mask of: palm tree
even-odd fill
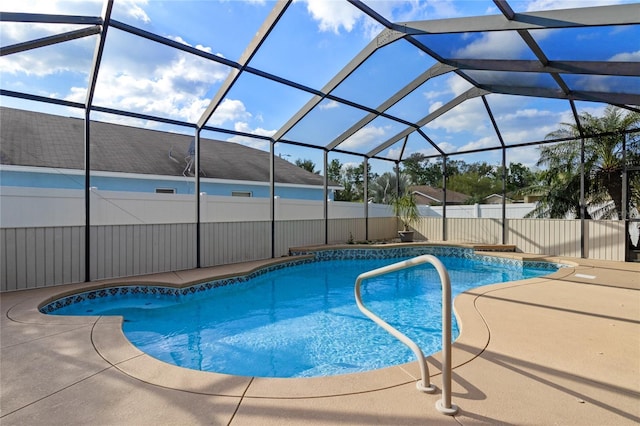
[[[627,112],[612,106],[607,106],[602,117],[597,117],[585,112],[579,116],[582,129],[587,137],[584,142],[585,197],[592,207],[598,207],[597,211],[592,210],[592,216],[602,218],[621,218],[622,204],[622,172],[624,168],[623,147],[624,138],[628,137],[626,158],[627,166],[640,164],[640,133],[623,133],[640,127],[640,114],[636,112]],[[580,165],[580,131],[575,123],[562,123],[563,127],[548,134],[546,139],[574,138],[573,140],[540,147],[540,155],[537,165],[546,167],[542,183],[536,190],[546,189],[544,196],[533,215],[540,217],[564,217],[568,214],[576,216],[579,214]]]
[[[368,189],[369,193],[369,198],[373,200],[374,203],[391,204],[393,200],[397,195],[397,187],[399,183],[400,194],[409,186],[409,177],[404,173],[400,173],[400,180],[398,182],[396,173],[386,172],[374,179]]]

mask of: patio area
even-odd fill
[[[636,425],[640,418],[640,264],[567,258],[552,258],[579,264],[546,277],[483,287],[458,296],[453,303],[462,333],[453,346],[453,402],[461,409],[453,418],[439,413],[434,406],[441,397],[439,353],[429,359],[432,378],[439,391],[432,395],[417,392],[415,384],[420,372],[416,363],[353,375],[307,379],[271,379],[231,376],[187,370],[152,359],[128,343],[121,330],[119,317],[66,317],[42,315],[37,309],[43,302],[77,289],[127,282],[178,285],[215,277],[240,274],[271,262],[263,261],[48,288],[2,293],[0,421],[4,425],[158,425],[212,424],[219,425],[334,425],[489,424]]]

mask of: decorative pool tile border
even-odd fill
[[[516,259],[494,256],[476,254],[472,248],[445,246],[414,246],[410,247],[380,248],[347,248],[313,251],[315,250],[298,250],[290,252],[293,255],[313,255],[316,261],[374,259],[394,258],[413,257],[428,254],[436,256],[470,259],[484,263],[497,264],[509,268],[521,268],[524,266],[542,269],[553,270],[569,266],[568,265],[542,261],[524,261]]]
[[[369,259],[378,259],[408,257],[412,257],[427,254],[438,256],[469,258],[473,258],[474,254],[473,249],[456,247],[442,246],[413,246],[411,247],[373,248],[346,248],[323,250],[298,250],[290,252],[293,255],[314,255],[316,260],[346,260]]]
[[[413,257],[426,254],[437,256],[471,259],[485,263],[497,264],[510,269],[518,269],[524,266],[553,270],[569,266],[562,264],[540,261],[523,261],[515,259],[475,254],[472,248],[466,248],[442,246],[418,246],[414,247],[376,248],[347,248],[324,250],[300,250],[292,251],[290,255],[313,255],[314,257],[279,263],[265,267],[244,275],[214,280],[182,288],[167,287],[163,286],[129,285],[97,289],[71,295],[55,300],[43,306],[38,310],[47,315],[72,304],[109,297],[128,295],[152,295],[174,297],[185,296],[217,288],[249,281],[264,274],[289,267],[308,263],[333,260],[381,259]]]
[[[182,288],[178,288],[162,286],[136,285],[125,285],[121,286],[97,289],[71,295],[53,301],[39,308],[40,313],[49,314],[74,303],[78,303],[88,300],[94,300],[107,297],[111,297],[125,295],[153,295],[173,297],[180,297],[217,288],[240,283],[245,282],[267,273],[293,266],[314,262],[314,259],[309,258],[280,263],[268,266],[243,275],[214,280]]]

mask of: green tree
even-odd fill
[[[522,190],[534,185],[539,181],[538,174],[521,163],[510,163],[507,169],[505,184],[505,188],[507,195],[509,198],[518,200],[523,198]],[[493,177],[497,182],[494,193],[502,193],[502,176],[503,166],[498,166],[494,168]]]
[[[536,173],[521,163],[510,163],[508,169],[506,184],[506,189],[509,193],[535,184],[536,180]],[[502,175],[501,171],[502,167],[499,166],[497,176],[501,179]]]
[[[342,181],[342,166],[341,162],[337,159],[333,159],[328,165],[327,175],[329,180],[337,183]]]
[[[345,189],[335,192],[334,199],[337,201],[363,201],[364,197],[364,162],[357,165],[343,164],[338,159],[334,159],[329,163],[327,172],[329,180],[340,184]],[[371,172],[371,168],[369,168],[369,183],[373,182],[378,177]]]
[[[435,187],[440,187],[442,184],[442,161],[441,159],[433,161],[426,159],[424,155],[419,153],[414,153],[402,162],[402,171],[407,177],[410,184],[417,185],[427,185]]]
[[[447,188],[453,191],[459,192],[471,196],[466,202],[468,204],[482,203],[484,198],[492,194],[501,192],[501,179],[497,181],[494,177],[482,175],[475,171],[468,172],[451,176],[448,180]]]
[[[597,117],[585,112],[579,116],[582,129],[587,137],[584,142],[585,200],[593,206],[602,205],[597,217],[604,218],[620,218],[622,207],[622,183],[621,174],[623,170],[625,159],[622,154],[622,148],[626,137],[627,151],[626,160],[627,166],[640,164],[640,133],[631,133],[626,136],[624,131],[640,128],[640,115],[636,112],[625,112],[618,107],[607,106],[602,117]],[[568,215],[579,216],[580,172],[580,131],[575,123],[562,123],[562,127],[548,134],[546,138],[574,138],[573,140],[540,147],[540,156],[537,165],[546,167],[541,184],[538,189],[546,191],[536,210],[532,212],[535,216],[562,217]],[[529,188],[531,192],[536,188]]]
[[[383,204],[390,204],[397,195],[397,186],[398,180],[395,173],[390,172],[386,172],[373,180],[369,186],[369,198],[373,200],[373,202]],[[409,179],[407,175],[401,172],[399,184],[400,193],[404,193],[405,189],[410,185]]]
[[[295,162],[296,166],[297,166],[306,170],[312,173],[318,174],[321,172],[315,170],[316,165],[315,164],[312,160],[306,159],[302,160],[298,158]]]

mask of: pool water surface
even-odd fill
[[[371,370],[413,361],[415,356],[409,349],[363,315],[356,306],[354,295],[354,282],[360,273],[406,259],[407,258],[332,260],[304,263],[271,271],[242,282],[174,297],[156,293],[152,294],[132,293],[110,297],[88,298],[56,309],[52,313],[60,315],[119,315],[124,317],[123,331],[132,344],[157,359],[186,368],[237,375],[264,377],[308,377],[344,374]],[[362,287],[363,301],[367,307],[416,342],[426,355],[441,351],[441,285],[435,268],[427,263],[416,267],[364,281]],[[548,267],[506,267],[500,264],[465,258],[439,256],[451,277],[452,297],[469,289],[488,284],[518,280],[549,274],[556,269]],[[458,330],[454,319],[453,339],[457,338]]]

